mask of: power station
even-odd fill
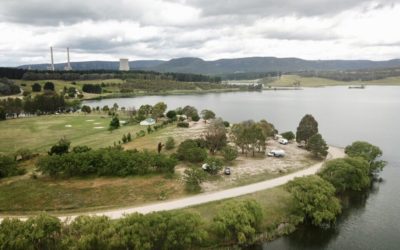
[[[50,50],[50,54],[51,60],[50,65],[46,68],[50,71],[55,71],[54,58],[53,52],[53,48],[51,45]],[[64,68],[65,71],[71,71],[72,69],[70,62],[70,57],[69,48],[67,48],[67,63],[65,67]]]
[[[119,70],[122,71],[129,71],[130,69],[129,64],[129,60],[125,58],[121,58],[120,61]]]

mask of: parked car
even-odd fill
[[[283,145],[287,145],[288,144],[288,140],[284,138],[280,138],[278,141],[279,143]]]
[[[285,151],[283,150],[272,150],[266,154],[269,156],[272,157],[284,157],[285,155]]]
[[[231,171],[229,167],[228,167],[224,169],[224,174],[226,175],[230,175],[231,173]]]

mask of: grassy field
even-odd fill
[[[127,125],[111,132],[107,130],[111,119],[105,114],[93,114],[89,115],[59,115],[32,117],[5,120],[0,123],[0,153],[11,153],[21,148],[27,148],[37,152],[45,152],[61,138],[65,136],[71,142],[71,146],[82,145],[86,145],[90,147],[97,148],[111,146],[129,132],[133,135],[145,127],[137,125],[133,126]],[[120,120],[128,119],[120,116]]]
[[[367,85],[400,85],[400,77],[391,77],[379,80],[369,81],[354,81],[348,82],[332,80],[324,78],[312,77],[303,77],[296,75],[284,75],[279,79],[275,80],[271,82],[265,83],[265,86],[280,87],[293,87],[293,82],[300,81],[302,87],[316,87],[329,86],[352,85],[358,85],[362,84]]]

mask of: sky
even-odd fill
[[[400,22],[400,0],[380,0],[374,1],[354,0],[118,0],[0,0],[0,66],[15,66],[25,64],[46,63],[50,61],[49,47],[54,46],[55,63],[66,62],[66,47],[70,47],[71,61],[108,60],[115,61],[122,57],[131,60],[169,59],[181,57],[198,57],[208,60],[257,56],[294,57],[317,60],[334,59],[355,59],[386,60],[400,57],[400,33],[398,29]]]

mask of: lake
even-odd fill
[[[292,90],[251,92],[218,93],[199,95],[153,96],[129,98],[106,99],[95,101],[84,101],[87,106],[100,106],[117,104],[121,107],[138,107],[143,104],[154,104],[161,101],[167,103],[169,109],[187,105],[195,106],[199,111],[203,109],[211,109],[219,116],[232,123],[250,119],[257,120],[264,119],[273,123],[280,132],[295,131],[300,119],[306,114],[312,114],[319,123],[319,131],[329,144],[343,147],[357,140],[364,140],[379,146],[384,152],[384,160],[388,161],[388,165],[381,174],[382,181],[374,186],[367,196],[354,197],[337,221],[336,229],[324,230],[312,228],[301,228],[293,234],[262,245],[258,249],[399,249],[400,241],[400,203],[399,199],[400,187],[400,164],[397,141],[400,137],[400,87],[378,86],[369,86],[364,89],[351,89],[342,86],[338,87],[310,88],[296,91]]]

